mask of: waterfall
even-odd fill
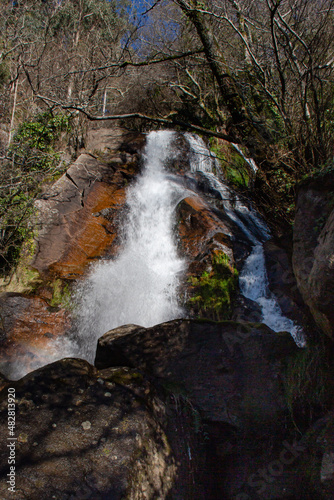
[[[291,334],[297,345],[301,347],[305,346],[305,340],[302,327],[283,315],[275,295],[270,291],[265,261],[263,242],[270,238],[270,230],[256,211],[249,207],[223,182],[214,175],[213,170],[217,170],[216,165],[216,158],[212,156],[202,139],[192,134],[186,134],[192,152],[191,165],[191,171],[201,171],[214,189],[220,193],[226,215],[239,227],[252,245],[252,250],[245,262],[239,276],[239,286],[243,295],[260,305],[264,323],[276,332],[287,331]]]
[[[142,173],[127,190],[125,219],[121,236],[122,244],[117,258],[103,260],[93,266],[87,278],[77,286],[73,299],[77,306],[73,313],[75,324],[72,334],[50,341],[31,358],[31,354],[27,354],[27,364],[21,359],[20,364],[12,363],[11,367],[6,367],[6,374],[12,379],[18,379],[31,370],[65,357],[81,357],[93,363],[98,338],[109,330],[130,323],[148,327],[186,315],[179,301],[179,285],[186,269],[186,261],[178,255],[174,232],[175,220],[175,209],[180,201],[193,192],[191,187],[185,188],[180,175],[173,175],[164,168],[182,152],[173,147],[177,142],[177,134],[168,130],[148,133],[143,159],[144,164]],[[215,175],[221,173],[220,165],[215,155],[209,151],[202,139],[186,132],[185,137],[189,145],[189,168],[193,173],[200,171],[214,190],[219,193],[226,215],[242,232],[252,247],[251,252],[244,264],[239,276],[240,289],[244,296],[258,303],[262,309],[263,322],[275,331],[289,331],[299,346],[305,345],[302,328],[283,315],[276,298],[269,290],[263,244],[270,236],[270,231],[258,213],[246,203],[223,181]]]
[[[174,155],[172,145],[175,134],[168,131],[150,132],[147,138],[147,143],[144,154],[144,171],[133,186],[128,189],[127,194],[128,214],[123,233],[123,248],[115,260],[102,261],[95,265],[84,284],[78,289],[77,298],[79,303],[78,314],[78,338],[81,345],[81,356],[92,362],[95,355],[96,340],[107,331],[121,325],[132,323],[147,327],[180,317],[185,315],[178,301],[178,287],[186,262],[178,256],[173,230],[176,206],[186,194],[184,188],[180,187],[164,169],[164,163]]]

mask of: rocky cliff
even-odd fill
[[[304,182],[301,186],[298,193],[294,228],[293,245],[293,264],[298,286],[306,303],[309,307],[317,324],[325,334],[333,339],[334,333],[334,203],[334,174],[333,169],[329,169]]]

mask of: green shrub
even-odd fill
[[[22,123],[14,137],[10,148],[9,155],[20,167],[24,171],[48,172],[58,164],[60,160],[60,155],[55,150],[55,145],[60,138],[62,132],[70,132],[70,119],[69,115],[59,113],[54,115],[50,112],[46,112],[36,116],[34,120]]]
[[[47,180],[53,180],[54,176],[65,170],[66,166],[60,162],[60,154],[55,150],[62,133],[70,132],[70,116],[63,113],[54,114],[49,111],[38,115],[31,121],[22,123],[14,136],[5,161],[1,164],[0,175],[0,245],[1,249],[0,256],[0,274],[6,275],[15,267],[19,259],[22,243],[31,236],[33,228],[32,223],[32,217],[34,213],[34,202],[41,189],[41,184]]]

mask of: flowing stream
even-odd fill
[[[186,133],[192,152],[191,171],[201,171],[215,190],[219,192],[227,215],[242,231],[252,245],[252,250],[245,262],[239,276],[240,290],[244,296],[256,302],[261,308],[264,323],[276,332],[283,331],[289,331],[299,347],[305,346],[305,339],[302,327],[283,315],[275,295],[270,291],[265,261],[263,242],[270,238],[270,232],[265,223],[255,210],[248,206],[223,182],[214,175],[213,171],[217,171],[217,160],[206,147],[204,141],[196,135]]]

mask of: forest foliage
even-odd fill
[[[302,177],[331,164],[333,155],[334,99],[333,67],[334,63],[333,0],[151,0],[139,2],[118,0],[5,0],[0,4],[0,83],[1,199],[1,265],[10,269],[26,231],[34,200],[40,193],[41,183],[62,170],[62,158],[71,159],[82,144],[87,121],[116,120],[138,130],[156,127],[170,127],[195,131],[216,139],[216,149],[226,162],[232,159],[226,157],[226,142],[238,144],[259,166],[254,183],[245,182],[232,164],[229,170],[230,179],[245,188],[279,231],[284,231],[292,223],[296,186]],[[67,150],[66,156],[59,154],[63,147]]]

